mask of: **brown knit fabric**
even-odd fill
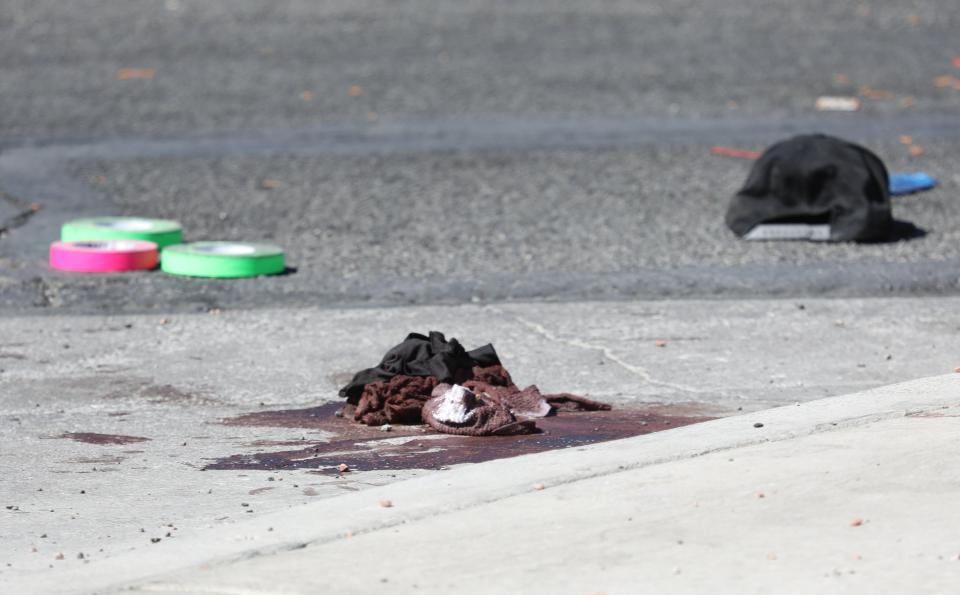
[[[508,371],[500,365],[485,367],[473,367],[469,378],[464,379],[460,384],[466,386],[470,383],[481,383],[487,385],[509,387],[516,388],[516,387]]]
[[[517,415],[527,417],[544,417],[550,413],[550,409],[566,411],[587,411],[610,410],[610,405],[568,393],[560,393],[543,395],[535,384],[520,390],[513,382],[508,371],[500,365],[483,368],[474,366],[472,379],[461,384],[479,395],[484,393],[505,403]]]
[[[422,410],[423,421],[438,431],[449,434],[475,436],[510,435],[532,433],[536,431],[535,421],[531,420],[519,420],[504,403],[485,394],[476,395],[468,390],[464,398],[457,403],[468,413],[463,421],[451,421],[447,419],[438,419],[442,403],[453,394],[451,385],[441,384],[434,388],[434,397],[425,403]]]
[[[354,420],[368,425],[399,424],[418,424],[422,421],[420,412],[424,403],[430,398],[432,390],[437,383],[435,378],[427,376],[412,376],[398,375],[386,381],[376,381],[365,385],[356,405],[353,415]]]
[[[568,393],[546,394],[543,397],[555,411],[565,411],[569,412],[578,411],[607,411],[612,409],[611,405]]]
[[[432,418],[425,408],[426,403],[444,394],[452,385],[438,383],[435,377],[397,375],[388,380],[379,380],[365,385],[359,397],[349,398],[343,414],[352,416],[355,421],[369,425],[426,423],[441,432],[464,435],[497,435],[536,432],[534,421],[525,418],[545,417],[554,411],[594,411],[612,409],[609,405],[567,393],[543,395],[534,384],[520,390],[514,383],[508,371],[499,365],[484,367],[475,367],[468,372],[459,372],[456,380],[475,395],[474,412],[466,425],[450,425]]]

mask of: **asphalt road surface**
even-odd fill
[[[413,2],[91,1],[64,3],[5,1],[0,10],[0,304],[2,310],[158,311],[289,304],[392,304],[531,299],[943,294],[955,292],[960,278],[960,177],[954,165],[960,134],[959,9],[950,1],[845,3],[738,0],[731,2]],[[927,170],[941,181],[932,192],[895,199],[896,239],[871,245],[747,244],[736,240],[721,224],[726,202],[745,177],[750,162],[710,155],[713,144],[759,149],[787,135],[813,131],[832,133],[868,144],[896,171]],[[291,270],[280,277],[229,282],[174,278],[159,272],[98,276],[57,273],[46,266],[46,249],[65,220],[115,213],[180,219],[189,238],[273,241],[286,247]],[[820,95],[858,95],[863,105],[857,113],[823,113],[813,107]]]

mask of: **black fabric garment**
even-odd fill
[[[888,237],[892,226],[888,173],[882,161],[871,151],[844,140],[820,134],[797,136],[770,146],[755,163],[742,189],[733,197],[726,215],[727,226],[739,236],[744,236],[757,225],[763,223],[830,223],[830,241],[876,241]]]
[[[483,367],[500,365],[500,361],[493,346],[489,344],[467,352],[454,337],[447,341],[441,332],[431,331],[428,336],[415,333],[410,333],[404,341],[387,352],[378,366],[358,372],[348,384],[339,391],[340,396],[356,403],[361,395],[365,385],[380,380],[388,380],[398,375],[419,376],[431,376],[443,383],[452,383],[459,380],[458,375],[468,376],[475,366]]]

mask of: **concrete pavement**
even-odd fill
[[[403,480],[447,474],[436,469],[363,469],[338,477],[310,469],[200,470],[205,465],[228,456],[250,457],[325,443],[337,437],[326,428],[309,425],[224,425],[222,420],[248,414],[297,410],[336,400],[335,392],[351,371],[374,364],[383,352],[411,330],[441,329],[470,346],[492,341],[519,383],[536,383],[547,391],[572,391],[615,404],[619,409],[656,411],[670,415],[727,416],[859,391],[907,379],[938,374],[957,366],[954,336],[960,325],[959,298],[900,298],[856,300],[677,301],[475,305],[384,309],[306,309],[233,311],[171,316],[7,316],[0,352],[0,461],[3,524],[0,586],[47,585],[81,568],[120,559],[154,561],[169,541],[178,552],[185,536],[198,539],[273,514],[397,484]],[[390,439],[405,439],[399,427]]]
[[[400,592],[634,593],[638,591],[752,593],[952,592],[960,578],[960,514],[953,505],[960,494],[960,474],[950,455],[960,446],[960,375],[950,374],[859,393],[722,419],[637,438],[486,463],[336,498],[161,545],[148,557],[136,553],[70,569],[68,583],[41,580],[33,584],[51,592],[139,591],[169,593],[367,593],[381,589]]]

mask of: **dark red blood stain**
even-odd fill
[[[124,461],[126,457],[90,457],[84,458],[79,458],[71,459],[66,462],[81,464],[118,464]]]
[[[79,442],[104,445],[111,444],[128,444],[142,442],[150,440],[149,438],[121,435],[106,434],[83,432],[76,432],[74,433],[65,433],[59,436],[61,438],[68,438]]]
[[[420,425],[393,425],[390,434],[381,432],[378,426],[367,426],[335,415],[343,406],[343,402],[334,402],[313,408],[265,411],[259,411],[223,420],[223,424],[230,426],[254,426],[300,428],[325,431],[337,434],[340,439],[354,438],[361,439],[382,438],[400,435],[423,434],[430,428]]]
[[[294,446],[302,446],[308,443],[305,439],[303,440],[256,440],[247,444],[247,446],[256,447]]]
[[[257,470],[312,469],[325,474],[338,474],[337,465],[344,464],[357,471],[378,470],[427,469],[463,463],[474,463],[558,449],[574,447],[646,434],[709,420],[714,417],[698,416],[686,411],[681,415],[667,415],[662,405],[655,412],[643,409],[619,409],[611,411],[564,413],[535,420],[540,433],[512,436],[466,437],[439,434],[424,426],[394,426],[390,433],[334,416],[342,404],[334,403],[320,407],[305,409],[257,412],[223,421],[228,425],[294,427],[329,431],[336,435],[331,442],[308,442],[301,449],[263,453],[238,454],[219,459],[204,468],[215,470]],[[384,443],[395,438],[409,438],[403,445]]]

